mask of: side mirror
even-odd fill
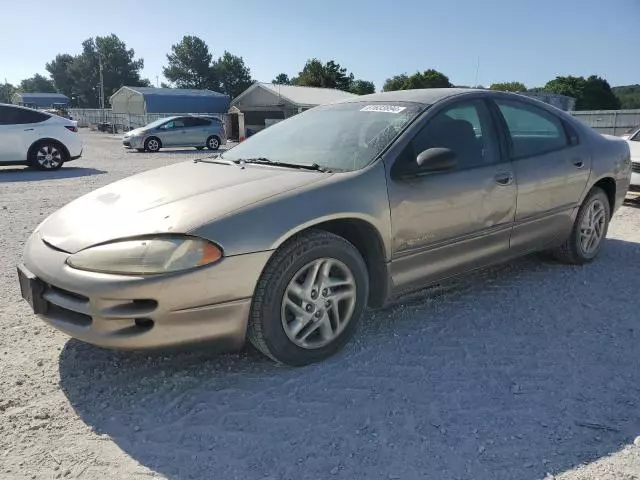
[[[418,155],[416,160],[417,166],[417,173],[424,173],[448,171],[454,169],[457,165],[457,155],[453,150],[446,148],[431,148],[426,150],[425,150]]]

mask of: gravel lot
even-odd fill
[[[324,363],[301,369],[279,368],[252,351],[222,355],[203,347],[194,351],[147,354],[107,351],[72,340],[36,319],[19,296],[15,273],[25,239],[43,218],[77,196],[134,173],[200,156],[195,149],[144,154],[124,151],[112,136],[86,133],[85,157],[49,175],[13,167],[0,168],[0,478],[169,479],[477,479],[573,479],[640,479],[640,447],[632,444],[640,432],[640,341],[638,281],[640,274],[640,205],[631,202],[617,213],[600,259],[588,267],[574,268],[527,258],[416,293],[390,308],[368,314],[355,340],[342,354]]]

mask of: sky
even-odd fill
[[[613,86],[640,83],[640,64],[637,53],[640,42],[640,0],[316,0],[230,0],[226,2],[210,0],[112,0],[108,2],[31,0],[5,1],[0,9],[0,81],[15,83],[36,73],[46,74],[45,64],[59,53],[79,54],[84,39],[116,33],[145,62],[142,74],[154,84],[163,80],[162,70],[171,47],[185,35],[195,35],[203,38],[216,58],[226,50],[243,57],[255,80],[269,82],[280,72],[296,76],[307,59],[335,60],[358,78],[373,81],[380,90],[385,79],[397,74],[433,68],[444,72],[455,85],[484,85],[504,81],[520,81],[529,87],[541,86],[558,75],[601,75]],[[99,13],[94,4],[104,7]]]

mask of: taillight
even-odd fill
[[[66,126],[65,124],[65,129],[66,127],[69,131],[77,133],[78,132],[78,128],[75,126]]]

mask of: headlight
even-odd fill
[[[118,241],[89,248],[72,255],[67,260],[67,264],[73,268],[95,272],[104,273],[130,275],[141,275],[158,274],[181,271],[211,264],[219,260],[222,256],[222,252],[216,245],[206,240],[194,237],[173,235]]]

